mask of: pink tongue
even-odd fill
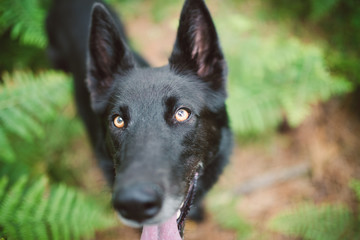
[[[174,216],[165,222],[159,225],[156,225],[144,226],[142,232],[141,239],[139,240],[182,240],[179,233],[177,226],[177,222],[176,220],[177,218],[176,213]]]

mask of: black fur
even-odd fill
[[[113,204],[125,221],[141,225],[146,224],[157,224],[172,216],[186,196],[189,184],[198,170],[201,175],[199,179],[194,206],[191,214],[193,218],[201,219],[201,199],[217,180],[227,162],[232,145],[232,140],[225,106],[227,69],[213,22],[203,0],[186,0],[180,19],[180,23],[174,48],[169,60],[169,65],[158,68],[150,68],[142,58],[129,48],[121,23],[112,11],[100,2],[93,6],[94,0],[56,0],[47,20],[47,31],[49,35],[49,55],[55,66],[73,74],[75,82],[75,95],[78,111],[85,124],[100,165],[113,189]],[[184,122],[178,122],[174,116],[178,109],[184,109],[190,113],[190,117]],[[122,117],[125,124],[123,128],[117,128],[112,121],[118,116]]]

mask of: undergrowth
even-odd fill
[[[109,210],[104,205],[91,196],[85,195],[78,190],[73,189],[63,185],[56,185],[48,186],[45,178],[41,178],[35,181],[30,181],[26,175],[10,185],[7,177],[1,177],[0,182],[0,237],[6,237],[7,239],[28,240],[45,240],[49,239],[70,240],[89,238],[94,236],[95,229],[99,230],[116,225],[115,217],[110,217]]]
[[[276,128],[285,118],[291,127],[296,127],[310,115],[312,107],[318,102],[325,101],[334,96],[345,94],[352,90],[352,84],[343,78],[331,75],[327,70],[321,49],[316,46],[306,45],[294,38],[284,38],[273,35],[262,36],[255,23],[240,15],[233,14],[216,20],[229,66],[229,94],[228,107],[233,129],[238,136],[257,135]]]
[[[59,117],[59,113],[71,100],[71,83],[68,76],[58,72],[49,71],[36,74],[29,72],[18,71],[11,74],[6,73],[3,76],[4,83],[0,87],[0,147],[2,150],[0,153],[0,161],[14,162],[16,158],[16,152],[12,145],[16,143],[15,139],[20,139],[27,143],[30,143],[49,136],[46,133],[46,123],[52,122]]]
[[[269,221],[269,228],[274,231],[290,236],[296,237],[300,237],[306,240],[349,240],[360,239],[360,213],[354,213],[348,206],[342,205],[327,204],[317,205],[311,203],[307,203],[282,212]],[[360,181],[353,180],[350,184],[356,195],[360,208]]]
[[[33,45],[39,47],[45,47],[47,43],[47,39],[45,35],[45,22],[46,10],[44,2],[49,3],[49,1],[33,0],[2,0],[0,7],[0,35],[7,31],[10,31],[12,39],[17,39],[19,38],[22,43],[26,45]]]
[[[54,182],[72,182],[68,180],[71,170],[65,165],[61,156],[72,138],[81,133],[82,129],[74,116],[73,110],[70,106],[71,98],[71,83],[68,76],[58,72],[46,71],[36,74],[29,72],[17,71],[3,76],[4,82],[0,87],[0,146],[1,150],[0,156],[0,235],[10,239],[83,239],[93,236],[94,231],[115,225],[115,220],[108,215],[109,211],[104,205],[94,198],[64,184],[50,185],[46,184],[45,178],[34,181],[40,175],[46,174]],[[50,170],[56,168],[55,172]]]
[[[265,10],[267,15],[270,15],[272,19],[291,21],[297,34],[301,33],[297,27],[300,24],[312,35],[322,39],[327,43],[326,57],[327,63],[331,71],[342,74],[358,85],[360,82],[360,68],[358,67],[360,63],[360,50],[358,46],[360,39],[360,5],[358,0],[309,0],[297,1],[289,4],[287,0],[264,0],[261,2],[268,6]]]
[[[220,226],[225,229],[229,230],[234,231],[236,235],[236,239],[240,240],[253,239],[254,230],[252,225],[245,219],[240,215],[236,208],[237,205],[240,200],[229,193],[224,192],[224,190],[220,191],[215,188],[215,189],[211,191],[207,200],[207,206],[212,213],[215,219]]]
[[[83,192],[74,186],[79,186],[78,178],[73,172],[78,170],[68,164],[68,152],[75,138],[84,138],[83,128],[75,115],[75,111],[72,101],[72,84],[71,77],[63,73],[45,69],[49,64],[44,61],[47,39],[44,31],[46,11],[52,1],[46,0],[4,0],[0,5],[0,41],[2,53],[0,57],[0,210],[0,239],[32,240],[61,239],[86,239],[93,238],[95,232],[115,225],[116,221],[110,212],[110,208],[103,200]]]

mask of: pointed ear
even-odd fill
[[[118,28],[108,10],[101,3],[94,3],[92,10],[88,50],[88,63],[87,75],[88,86],[91,96],[91,100],[93,109],[96,113],[102,108],[113,86],[114,80],[114,75],[123,74],[134,67],[134,62],[132,54],[121,37]]]
[[[226,63],[221,49],[215,27],[210,14],[203,0],[186,0],[180,18],[180,22],[173,51],[169,61],[171,68],[177,72],[188,71],[194,71],[200,78],[209,83],[214,90],[225,92],[225,85],[227,73]]]

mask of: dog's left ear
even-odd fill
[[[186,0],[180,17],[180,22],[173,51],[169,59],[171,69],[179,73],[187,71],[192,71],[197,74],[200,78],[209,83],[212,88],[217,91],[223,91],[225,94],[225,87],[227,71],[226,63],[220,45],[213,21],[209,12],[205,4],[204,0]]]

